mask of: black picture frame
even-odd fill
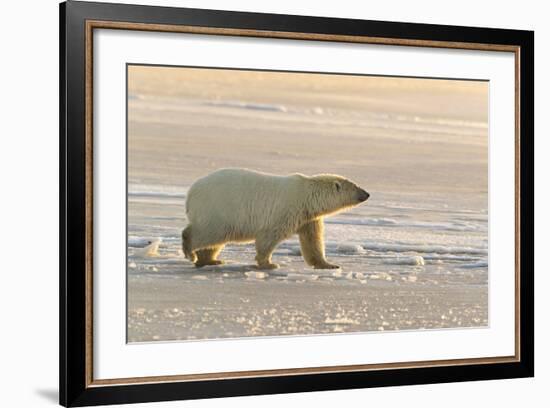
[[[374,21],[160,7],[69,1],[60,4],[60,262],[60,403],[65,406],[78,406],[128,403],[313,391],[528,377],[534,376],[534,34],[530,31]],[[87,207],[90,197],[87,188],[87,157],[91,154],[86,142],[87,120],[86,35],[87,21],[99,21],[187,26],[292,33],[316,34],[330,36],[350,36],[432,42],[516,46],[519,66],[517,105],[517,129],[521,135],[521,144],[517,149],[516,163],[520,177],[518,191],[521,207],[518,214],[520,256],[516,261],[519,268],[517,309],[519,321],[517,329],[519,358],[515,361],[486,364],[472,363],[349,371],[199,380],[127,384],[109,384],[93,385],[87,369],[90,357],[87,340],[90,328],[87,313],[91,301],[87,287],[86,269],[91,233],[88,229]]]

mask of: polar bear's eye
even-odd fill
[[[333,183],[335,184],[336,190],[338,192],[340,192],[341,188],[341,184],[338,182]]]

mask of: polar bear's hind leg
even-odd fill
[[[225,263],[221,260],[216,259],[219,254],[223,248],[223,245],[214,247],[202,249],[196,251],[196,255],[197,259],[195,262],[195,267],[200,267],[208,265],[220,265]]]
[[[276,247],[285,237],[279,237],[269,232],[259,234],[256,238],[255,244],[257,253],[256,258],[257,264],[260,269],[275,269],[279,268],[279,265],[271,262],[272,253]]]
[[[182,249],[184,254],[187,259],[194,263],[196,262],[197,258],[196,254],[195,253],[192,248],[191,226],[189,224],[182,232]]]

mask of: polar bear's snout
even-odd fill
[[[358,200],[361,202],[363,202],[367,200],[370,196],[370,194],[366,191],[362,189],[359,189],[358,196]]]

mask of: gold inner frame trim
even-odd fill
[[[85,64],[85,102],[86,106],[85,119],[86,132],[85,136],[86,168],[85,185],[86,243],[85,279],[86,289],[86,310],[85,383],[86,387],[94,387],[148,383],[160,383],[190,381],[199,381],[277,376],[382,370],[481,364],[511,363],[520,361],[520,194],[520,46],[511,45],[439,41],[361,36],[337,35],[293,32],[172,25],[93,20],[86,20],[85,32],[86,59]],[[108,379],[93,379],[93,372],[93,33],[93,29],[114,29],[138,31],[182,33],[193,34],[321,41],[438,48],[507,52],[513,52],[515,56],[515,354],[511,356],[386,363],[376,364],[366,364],[244,371],[144,377],[135,377]]]

